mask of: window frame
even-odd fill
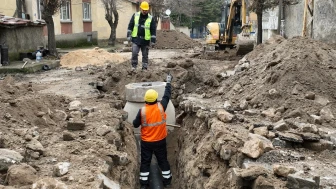
[[[66,5],[61,5],[60,12],[60,20],[63,21],[71,21],[71,3],[70,1],[66,1],[65,4]],[[68,18],[64,18],[63,16],[63,12],[65,8],[66,13],[68,14]]]
[[[83,2],[82,9],[83,7],[83,21],[90,21],[92,20],[91,7],[91,3],[89,2]],[[89,9],[88,10],[88,12],[89,13],[85,14],[85,8]],[[87,18],[85,17],[88,16]]]

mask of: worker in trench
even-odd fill
[[[149,46],[154,47],[156,40],[156,24],[152,17],[149,13],[149,6],[148,2],[144,1],[140,5],[140,12],[134,13],[128,25],[127,38],[129,42],[132,42],[132,56],[131,60],[132,68],[131,72],[136,72],[137,67],[138,63],[138,54],[141,49],[142,55],[142,71],[147,71],[148,67],[148,60]]]
[[[167,150],[166,139],[167,135],[166,122],[166,111],[171,95],[171,82],[173,78],[169,73],[167,76],[165,90],[164,95],[162,98],[161,103],[157,101],[158,96],[158,92],[152,89],[147,90],[144,97],[145,102],[145,106],[140,109],[139,110],[136,117],[133,121],[134,128],[138,128],[141,124],[141,156],[140,177],[140,181],[141,189],[149,188],[149,183],[150,165],[153,153],[154,153],[157,159],[158,164],[162,172],[163,182],[164,187],[169,188],[171,184],[172,176],[170,169],[170,165],[167,158]]]

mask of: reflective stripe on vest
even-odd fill
[[[161,122],[149,123],[148,125],[146,118],[146,107],[142,107],[141,111],[141,115],[143,122],[142,121],[142,126],[156,126],[166,123],[166,121],[164,117],[164,112],[163,108],[161,104],[157,103],[158,107],[159,108],[162,120]]]
[[[149,13],[148,16],[148,17],[145,22],[144,26],[141,27],[144,27],[145,31],[145,40],[150,40],[151,38],[150,27],[152,19],[152,17]],[[134,27],[131,35],[133,36],[131,37],[137,37],[139,24],[140,14],[142,13],[138,12],[136,14],[135,12],[134,19]]]
[[[163,107],[160,102],[156,104],[152,105],[145,105],[145,106],[141,108],[141,139],[144,141],[152,142],[157,141],[164,139],[167,135],[166,124],[166,114]]]

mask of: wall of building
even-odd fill
[[[1,0],[0,7],[0,14],[8,16],[13,16],[15,12],[16,8],[16,1],[14,0]]]
[[[46,42],[43,36],[43,27],[21,27],[9,29],[0,27],[0,42],[1,44],[5,43],[9,48],[9,54],[10,60],[18,60],[19,58],[19,53],[30,52],[37,50],[38,46],[43,46],[45,47]]]
[[[315,4],[314,25],[314,30],[313,34],[314,38],[322,41],[332,43],[336,43],[336,1],[334,0],[318,0]]]
[[[80,46],[97,45],[98,43],[98,34],[95,30],[95,32],[85,32],[70,34],[57,35],[56,38],[56,45],[59,49],[60,48],[76,47]]]
[[[105,10],[103,5],[100,0],[91,0],[91,11],[92,27],[92,31],[98,31],[98,39],[108,39],[110,36],[111,29],[105,17]],[[131,2],[127,1],[121,1],[118,5],[119,23],[117,27],[116,38],[126,38],[128,24],[131,17],[134,12],[136,12],[136,8]],[[71,12],[72,22],[71,20],[72,28],[72,33],[79,33],[83,32],[83,19],[82,4],[82,0],[71,0]],[[55,31],[56,35],[60,35],[65,32],[61,32],[61,24],[60,17],[59,13],[53,16],[55,26]]]
[[[336,43],[336,0],[315,0],[314,10],[313,38],[319,40],[331,43]],[[295,5],[287,6],[285,8],[285,31],[286,37],[291,38],[295,36],[302,36],[303,21],[304,5],[304,0],[299,0],[299,4]],[[310,34],[311,29],[307,28]]]

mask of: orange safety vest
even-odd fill
[[[145,106],[141,108],[141,138],[143,141],[152,142],[159,141],[163,139],[167,136],[166,123],[166,114],[163,107],[160,102],[156,104],[152,105],[150,105],[146,104]]]

